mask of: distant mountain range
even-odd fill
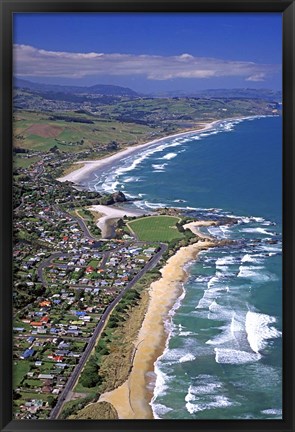
[[[15,88],[22,89],[27,89],[34,92],[40,92],[49,94],[68,95],[99,95],[115,97],[128,97],[132,98],[143,97],[196,97],[213,99],[214,98],[235,98],[239,99],[243,98],[252,99],[260,99],[280,102],[282,99],[282,92],[268,89],[254,89],[248,88],[226,89],[212,89],[196,91],[172,91],[162,92],[155,94],[141,94],[127,87],[123,87],[114,85],[107,85],[99,84],[91,86],[77,86],[57,85],[31,82],[23,79],[15,78],[14,83]]]
[[[16,78],[14,80],[14,87],[22,89],[28,89],[34,91],[40,92],[55,93],[78,94],[86,94],[99,95],[129,97],[139,97],[138,93],[128,88],[112,85],[104,85],[100,84],[87,87],[77,86],[68,86],[48,84],[36,83],[22,79]]]

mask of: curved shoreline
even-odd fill
[[[90,210],[100,214],[101,216],[98,218],[97,225],[101,230],[102,239],[107,238],[108,234],[108,227],[109,229],[108,222],[115,221],[125,216],[142,216],[143,212],[139,210],[129,210],[112,206],[100,205],[93,205],[87,208]]]
[[[99,401],[105,401],[110,403],[115,407],[120,419],[152,419],[153,415],[150,403],[153,393],[155,382],[154,366],[157,359],[163,354],[169,336],[165,330],[164,321],[169,317],[169,313],[181,294],[181,284],[186,280],[187,275],[183,267],[195,258],[200,251],[217,245],[213,241],[201,234],[196,225],[202,225],[195,223],[195,227],[186,226],[203,239],[195,244],[181,249],[173,256],[169,260],[162,270],[162,278],[150,285],[150,300],[147,312],[135,343],[135,352],[132,361],[132,369],[128,378],[120,387],[102,395]],[[85,166],[58,180],[63,181],[69,180],[74,182],[79,181],[91,172],[97,169],[106,167],[130,154],[134,153],[144,148],[177,136],[187,136],[193,133],[200,133],[211,128],[215,123],[244,120],[258,116],[217,120],[209,124],[203,129],[188,131],[158,139],[153,141],[126,149],[111,156],[95,161],[85,161]],[[186,259],[184,249],[190,255]],[[174,278],[168,278],[176,271]],[[169,290],[169,297],[167,293],[167,286]],[[149,383],[151,388],[146,388]]]
[[[123,158],[137,152],[141,149],[144,149],[171,138],[184,137],[193,134],[201,133],[210,130],[218,123],[242,120],[263,117],[262,116],[257,116],[247,116],[241,117],[220,119],[209,122],[200,121],[201,128],[197,129],[188,130],[160,138],[155,139],[146,143],[128,147],[110,156],[108,156],[95,160],[76,161],[75,164],[84,164],[83,166],[73,171],[66,175],[55,179],[61,182],[69,181],[78,185],[84,178],[95,170],[109,166]]]
[[[188,276],[184,266],[196,258],[200,251],[217,245],[213,240],[206,239],[185,247],[180,248],[173,256],[169,258],[166,264],[161,270],[162,276],[159,280],[152,283],[149,292],[150,298],[148,309],[134,345],[136,349],[133,359],[131,372],[127,380],[121,386],[100,396],[99,402],[105,401],[111,403],[116,410],[120,419],[153,419],[153,413],[150,403],[152,399],[156,376],[154,372],[154,367],[157,360],[164,352],[169,335],[165,327],[165,323],[171,310],[183,292],[182,285]]]
[[[212,128],[215,124],[224,120],[215,120],[209,123],[201,122],[199,123],[205,126],[195,129],[189,130],[166,136],[161,138],[157,138],[153,140],[143,144],[139,144],[122,150],[110,156],[107,156],[100,159],[87,161],[89,160],[75,162],[75,164],[84,164],[84,166],[77,169],[68,174],[56,179],[61,182],[69,181],[74,183],[78,183],[82,181],[87,175],[99,168],[101,168],[113,163],[140,150],[161,142],[167,139],[185,136],[191,133],[200,133],[207,130]]]

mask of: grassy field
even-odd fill
[[[20,393],[23,400],[32,400],[30,399],[42,400],[46,402],[47,402],[49,397],[53,395],[49,394],[46,394],[30,392],[24,392],[24,391]]]
[[[76,209],[76,212],[77,216],[85,220],[86,221],[92,221],[92,219],[91,214],[89,217],[89,214],[85,213],[84,209],[83,208],[80,208]]]
[[[18,387],[29,371],[30,369],[30,362],[25,360],[21,360],[21,361],[14,362],[13,369],[13,385],[15,388]]]
[[[41,380],[37,379],[28,379],[24,381],[24,383],[29,385],[31,387],[42,387],[43,383]]]
[[[30,330],[31,328],[31,326],[27,323],[22,322],[22,321],[17,318],[15,318],[14,323],[13,322],[14,327],[20,327],[25,329],[26,330]]]
[[[91,260],[88,264],[88,266],[93,266],[91,267],[97,268],[99,264],[100,261],[98,260]]]
[[[150,134],[155,131],[148,126],[131,123],[123,123],[114,119],[107,120],[97,117],[90,117],[86,115],[80,116],[86,119],[92,118],[93,124],[75,123],[70,123],[64,120],[51,119],[51,115],[46,113],[23,111],[14,115],[14,146],[21,148],[43,151],[48,151],[52,146],[57,146],[60,151],[71,152],[77,152],[95,147],[108,145],[111,141],[116,141],[121,145],[132,145],[150,138]],[[67,112],[66,115],[74,117],[78,115],[73,112]]]
[[[91,388],[85,387],[78,381],[74,389],[74,392],[78,393],[87,394],[91,394],[95,395],[98,391],[98,387],[95,387]]]
[[[39,160],[39,157],[32,157],[28,158],[27,156],[23,156],[19,154],[18,154],[13,157],[13,166],[16,168],[28,168]]]
[[[129,227],[141,241],[161,241],[165,242],[170,241],[174,239],[180,239],[185,236],[177,230],[176,223],[180,221],[180,218],[172,216],[151,216],[149,217],[141,218],[133,221],[127,222]]]
[[[78,152],[91,148],[100,149],[102,154],[95,154],[96,159],[103,156],[107,145],[114,141],[122,147],[146,142],[157,137],[162,137],[181,130],[194,129],[205,121],[249,115],[272,113],[267,101],[256,99],[219,99],[215,98],[211,99],[190,97],[176,98],[141,98],[129,100],[123,99],[116,100],[112,103],[97,106],[95,112],[64,111],[58,108],[56,112],[41,111],[43,109],[29,110],[23,109],[14,113],[13,122],[14,145],[21,148],[47,151],[52,147],[57,146],[61,152]],[[27,95],[31,101],[37,95]]]

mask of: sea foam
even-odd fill
[[[160,159],[169,160],[170,160],[176,157],[177,155],[177,153],[169,153],[165,155]]]
[[[242,257],[241,262],[243,263],[247,262],[250,263],[254,263],[258,264],[263,262],[264,260],[264,255],[262,254],[246,254]]]
[[[269,325],[274,323],[277,321],[274,317],[264,314],[248,311],[246,317],[246,321],[245,325],[247,336],[248,341],[251,348],[253,352],[258,353],[262,350],[267,346],[267,340],[270,339],[277,338],[281,336],[281,332],[274,327]]]
[[[232,406],[234,404],[225,396],[215,396],[212,401],[211,401],[207,403],[197,403],[193,404],[192,402],[188,402],[186,403],[186,407],[187,411],[191,414],[202,411],[220,408],[224,408]]]
[[[280,416],[282,415],[282,410],[280,409],[264,409],[266,410],[262,410],[261,413],[263,414]]]
[[[247,279],[258,282],[266,282],[272,280],[277,280],[277,276],[268,272],[267,272],[263,266],[245,266],[245,265],[239,267],[239,272],[237,276],[238,277]]]
[[[262,356],[258,353],[258,354],[248,352],[239,350],[224,348],[214,348],[215,354],[215,360],[217,363],[226,364],[243,364],[248,363],[255,362],[260,360]]]
[[[161,419],[163,415],[167,414],[168,412],[172,411],[172,408],[170,408],[164,405],[159,403],[154,403],[156,404],[149,404],[152,406],[153,414],[155,419]]]
[[[198,385],[189,385],[187,393],[185,397],[186,407],[187,411],[191,414],[202,411],[220,408],[224,408],[235,405],[238,405],[239,403],[231,401],[228,397],[224,395],[224,391],[223,386],[219,379],[209,375],[198,375],[195,379]]]
[[[193,354],[189,353],[187,354],[186,354],[179,359],[179,363],[182,363],[195,360],[196,358]]]
[[[255,227],[257,228],[244,228],[241,230],[242,232],[251,233],[257,233],[270,236],[275,236],[276,234],[270,231],[260,227]]]

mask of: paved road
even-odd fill
[[[154,268],[161,258],[167,247],[165,244],[161,244],[160,250],[151,259],[145,266],[127,285],[116,298],[105,310],[100,320],[88,342],[87,346],[64,388],[59,397],[56,405],[51,412],[50,419],[56,419],[58,416],[67,397],[69,392],[72,391],[75,384],[80,375],[82,370],[92,351],[96,343],[99,336],[103,329],[108,318],[115,307],[120,301],[125,294],[145,273]],[[46,288],[47,284],[44,278],[43,273],[44,268],[48,267],[53,259],[68,255],[63,252],[56,252],[52,254],[40,264],[37,270],[38,278]],[[55,210],[66,216],[70,217],[77,222],[82,230],[85,237],[91,240],[97,241],[97,239],[91,235],[83,219],[72,215],[62,210],[58,206],[54,206]],[[44,166],[42,165],[37,167],[36,179],[44,173]],[[104,266],[111,251],[105,255],[101,264]],[[24,204],[24,197],[22,197],[20,205],[13,211],[18,211]],[[39,338],[48,338],[48,335],[38,335]]]
[[[118,248],[119,250],[119,247],[114,250],[112,251],[107,251],[105,252],[100,264],[100,268],[103,269],[104,269],[109,258],[112,252],[115,252]]]
[[[161,243],[160,249],[137,275],[130,281],[113,302],[108,305],[95,329],[93,334],[89,340],[88,344],[79,361],[59,397],[56,406],[51,410],[50,419],[56,419],[58,416],[67,397],[69,392],[73,390],[75,384],[81,373],[83,368],[91,353],[99,336],[103,329],[106,321],[113,310],[128,290],[133,287],[136,282],[147,272],[154,268],[161,258],[163,254],[167,249],[167,245]],[[68,254],[61,252],[55,252],[40,264],[37,271],[38,276],[43,285],[48,286],[43,275],[43,270],[50,265],[52,260]],[[82,219],[74,216],[62,210],[57,206],[54,208],[70,218],[76,220],[82,230],[85,237],[92,240],[96,240],[90,233],[87,227]],[[105,255],[103,261],[104,266],[111,251]],[[121,245],[117,249],[120,249]]]
[[[55,210],[60,212],[65,216],[71,217],[71,219],[75,220],[79,225],[81,229],[83,232],[84,236],[90,240],[98,241],[98,239],[97,238],[92,236],[88,229],[88,228],[82,218],[73,215],[63,210],[57,206],[53,206]]]
[[[53,259],[58,258],[62,256],[68,256],[68,254],[63,252],[56,252],[52,254],[40,264],[37,270],[38,277],[41,282],[42,282],[43,286],[47,287],[48,284],[47,283],[44,278],[43,273],[44,268],[48,267]]]
[[[167,245],[161,244],[160,250],[156,253],[146,265],[129,283],[116,298],[113,302],[108,305],[102,316],[100,321],[96,327],[93,334],[89,340],[89,342],[79,361],[59,397],[56,406],[52,410],[50,415],[50,419],[56,419],[58,416],[66,399],[69,392],[73,390],[77,380],[79,377],[85,364],[89,357],[96,343],[98,338],[104,327],[106,321],[115,307],[119,302],[127,291],[134,286],[134,285],[145,273],[154,268],[161,258],[163,254],[167,249]]]
[[[64,252],[53,252],[48,258],[43,261],[42,262],[37,269],[37,274],[39,279],[46,288],[48,285],[44,278],[43,273],[44,268],[49,267],[54,259],[63,256],[68,258],[69,254]],[[100,268],[105,268],[105,265],[111,253],[112,253],[121,248],[121,246],[119,246],[111,251],[107,251],[103,253],[103,255],[101,263]],[[71,285],[71,288],[76,289],[81,288],[85,289],[90,287],[87,285]],[[76,267],[81,267],[82,269],[81,265]]]

